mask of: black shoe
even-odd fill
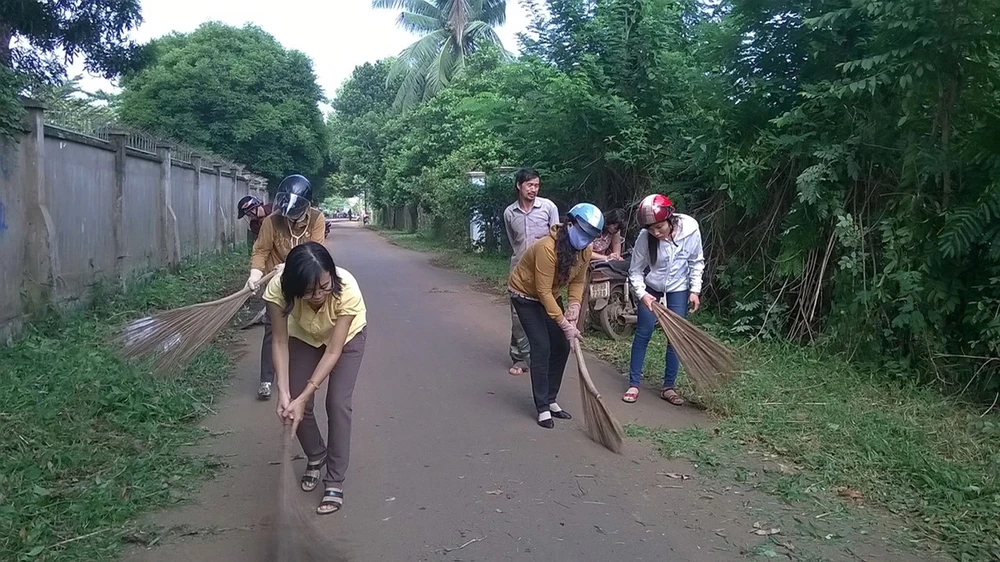
[[[554,421],[550,418],[551,419],[541,420],[537,422],[539,426],[540,426],[547,429],[553,429],[554,427]]]
[[[552,411],[551,414],[552,417],[564,420],[569,420],[573,418],[569,413],[564,410],[558,411]]]

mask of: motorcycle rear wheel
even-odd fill
[[[619,341],[631,338],[635,328],[634,324],[623,319],[627,309],[625,288],[620,286],[611,291],[607,305],[599,311],[598,316],[599,324],[601,328],[612,340]]]

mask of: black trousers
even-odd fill
[[[570,344],[562,330],[555,321],[551,319],[540,302],[512,296],[511,300],[529,342],[530,354],[529,370],[535,407],[539,413],[549,410],[550,404],[554,403],[560,388],[570,351]]]

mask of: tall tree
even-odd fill
[[[383,131],[390,116],[390,110],[395,95],[394,86],[388,79],[393,62],[390,58],[373,63],[366,63],[355,68],[350,78],[343,83],[332,103],[333,111],[328,120],[331,159],[337,166],[337,177],[329,183],[340,187],[343,194],[352,196],[378,188],[384,175],[384,165],[382,153],[388,141]]]
[[[204,24],[191,34],[170,34],[150,44],[151,63],[141,71],[124,77],[120,108],[121,118],[127,122],[202,147],[244,164],[268,178],[272,187],[286,174],[299,173],[316,179],[324,170],[326,150],[326,130],[318,103],[324,99],[309,58],[300,52],[283,48],[275,38],[254,25],[237,28],[214,22]]]
[[[494,28],[506,22],[506,0],[372,0],[375,8],[402,9],[397,23],[406,30],[423,36],[401,52],[390,77],[403,77],[402,82],[395,99],[396,108],[406,108],[429,98],[447,86],[458,71],[464,66],[466,57],[484,45],[503,46]]]

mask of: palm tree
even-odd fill
[[[46,119],[50,122],[70,128],[80,133],[93,134],[115,122],[114,95],[102,91],[95,93],[85,91],[79,86],[83,76],[79,74],[72,78],[57,84],[37,83],[27,92],[32,97],[47,104]]]
[[[478,48],[489,44],[498,45],[505,56],[511,56],[505,50],[494,28],[504,23],[506,18],[506,0],[372,0],[374,8],[403,9],[396,23],[406,30],[423,36],[401,52],[389,75],[389,82],[395,82],[402,76],[402,81],[395,100],[396,108],[405,108],[427,99],[446,87],[455,75],[464,65],[464,59]]]

